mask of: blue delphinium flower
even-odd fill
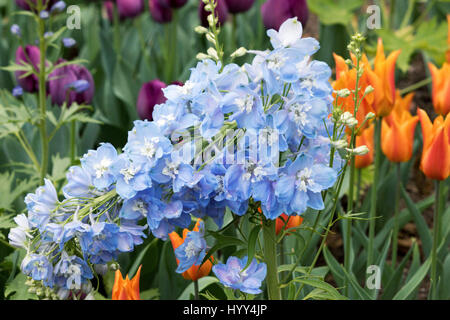
[[[77,290],[81,289],[82,284],[89,280],[93,278],[93,274],[89,266],[84,260],[77,256],[69,256],[64,250],[61,254],[61,258],[53,270],[55,279],[55,283],[62,288],[73,290]]]
[[[41,229],[41,231],[50,220],[51,216],[56,213],[55,211],[59,203],[59,202],[55,188],[49,179],[45,179],[45,185],[37,188],[35,194],[28,194],[25,198],[25,202],[27,206],[28,212],[28,219],[32,227]]]
[[[21,268],[24,273],[32,278],[37,281],[42,280],[45,286],[53,287],[54,282],[53,273],[53,265],[45,255],[35,254],[34,253],[26,256],[22,262]]]
[[[115,182],[116,178],[112,169],[112,166],[117,159],[118,155],[116,150],[110,143],[105,143],[100,146],[97,150],[90,150],[83,157],[80,161],[83,169],[87,171],[91,176],[94,187],[101,190],[103,189],[107,189]]]
[[[275,190],[275,194],[280,202],[286,205],[286,214],[291,214],[295,213],[300,214],[306,211],[307,207],[317,210],[322,210],[324,207],[321,191],[329,188],[335,183],[337,176],[335,170],[322,164],[314,164],[314,158],[305,154],[301,154],[296,160],[288,165],[286,169],[285,174],[280,177],[276,184]]]
[[[247,256],[241,259],[233,256],[230,256],[225,264],[220,263],[213,266],[212,270],[223,285],[230,288],[251,294],[258,294],[262,292],[260,288],[263,280],[265,279],[267,271],[267,267],[265,263],[257,263],[256,259],[253,259],[247,269],[243,270],[246,265],[248,260]]]
[[[179,260],[178,268],[176,270],[177,273],[182,273],[189,269],[191,266],[196,265],[196,266],[200,265],[202,261],[206,254],[206,242],[204,238],[204,223],[202,220],[199,225],[199,231],[189,231],[184,242],[175,251],[176,258]]]

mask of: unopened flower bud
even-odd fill
[[[336,95],[339,97],[345,98],[349,96],[351,93],[352,92],[348,89],[347,88],[343,89],[336,91]]]
[[[352,128],[359,123],[358,122],[356,118],[349,112],[343,112],[345,113],[341,115],[340,120],[341,123],[351,128]]]
[[[231,58],[234,58],[243,56],[247,53],[247,49],[243,47],[240,47],[240,48],[236,50],[236,51],[231,54]]]
[[[214,34],[213,34],[210,32],[206,34],[206,38],[207,40],[215,45],[216,44],[216,40],[215,39]]]
[[[217,52],[214,48],[209,48],[207,51],[208,55],[216,60],[220,60],[219,59]]]
[[[340,139],[342,140],[332,141],[331,144],[337,149],[342,149],[347,147],[348,146],[348,142],[344,139]]]
[[[366,116],[365,118],[367,121],[372,119],[375,118],[376,115],[372,112],[369,112]]]
[[[374,88],[370,85],[366,87],[364,95],[365,93],[365,95],[369,94],[374,91]]]
[[[369,152],[369,148],[367,146],[363,145],[353,149],[346,148],[346,150],[350,153],[354,155],[358,155],[361,156],[365,155]]]
[[[199,60],[204,60],[212,58],[208,55],[204,53],[198,53],[196,57]]]
[[[197,33],[201,34],[205,34],[208,33],[208,29],[202,26],[198,26],[196,27],[195,27],[194,31]]]

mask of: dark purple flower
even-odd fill
[[[225,0],[216,0],[217,2],[217,6],[215,10],[215,15],[218,16],[219,24],[219,25],[223,25],[226,21],[228,17],[228,9]],[[204,27],[208,27],[208,23],[207,18],[210,13],[204,10],[205,5],[202,0],[200,0],[199,11],[199,15],[201,22],[201,23]]]
[[[273,29],[278,30],[282,23],[286,20],[290,18],[297,17],[300,22],[304,25],[306,24],[308,19],[309,13],[306,0],[269,0],[261,6],[261,12],[264,25],[266,29]]]
[[[146,83],[141,87],[138,98],[137,105],[137,111],[139,116],[142,120],[146,119],[150,121],[153,119],[152,116],[153,110],[155,105],[163,103],[166,101],[162,89],[168,86],[165,83],[157,79],[151,81]]]
[[[58,68],[49,75],[49,81],[48,83],[49,93],[52,99],[52,103],[61,106],[66,100],[68,107],[74,102],[80,104],[87,104],[91,103],[94,93],[94,82],[91,73],[83,66],[73,64]],[[66,62],[64,59],[59,59],[56,64],[57,65]]]
[[[234,14],[244,12],[250,9],[253,5],[255,0],[225,0],[227,7],[229,12]]]
[[[172,9],[165,0],[149,0],[149,7],[150,13],[152,17],[156,22],[161,23],[167,23],[171,21],[172,19]]]
[[[167,4],[167,6],[171,7],[172,8],[179,8],[183,6],[187,3],[187,0],[162,0],[163,2]]]
[[[15,1],[17,6],[25,10],[30,10],[30,6],[28,4],[26,0],[17,0]],[[50,7],[58,1],[54,0],[47,0],[43,2],[45,4],[49,3],[48,4],[47,8],[52,8]],[[35,5],[37,4],[37,0],[31,0],[31,2]]]
[[[40,52],[39,48],[35,46],[27,45],[24,50],[20,45],[16,51],[15,60],[17,64],[29,64],[33,65],[35,69],[39,70],[40,60]],[[27,73],[24,71],[16,71],[15,74],[18,83],[25,91],[30,92],[34,92],[38,91],[39,85],[38,81],[38,77],[34,74],[21,78],[22,74],[23,75]]]
[[[137,16],[143,12],[144,8],[144,0],[116,0],[117,7],[119,15],[119,19],[122,20],[129,18],[133,18]],[[107,1],[103,4],[105,5],[108,17],[112,21],[114,18],[114,3],[111,1]]]

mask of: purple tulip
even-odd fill
[[[48,83],[49,93],[52,99],[52,103],[62,106],[65,101],[69,107],[74,102],[81,104],[87,104],[91,103],[94,93],[94,82],[91,74],[85,67],[73,64],[58,68],[50,74]],[[63,59],[59,59],[56,63],[56,65],[67,61]]]
[[[282,23],[286,20],[290,18],[297,17],[300,22],[304,25],[306,24],[308,19],[309,13],[306,0],[269,0],[261,6],[261,11],[263,22],[267,30],[268,29],[273,29],[278,30]]]
[[[244,12],[249,10],[253,5],[255,0],[225,0],[227,7],[229,12],[234,14]]]
[[[156,22],[161,23],[161,24],[170,22],[172,19],[172,9],[165,0],[149,0],[149,7],[150,13],[152,17]]]
[[[137,16],[143,12],[144,8],[144,0],[116,0],[117,8],[120,21],[129,18],[133,18]],[[114,3],[111,1],[106,1],[104,4],[109,20],[114,21]]]
[[[172,8],[179,8],[183,6],[187,3],[187,0],[162,0],[166,5]]]
[[[24,50],[20,45],[16,51],[15,60],[17,64],[31,64],[35,69],[39,70],[40,60],[40,52],[39,48],[35,46],[27,45]],[[37,92],[39,88],[39,83],[37,75],[32,74],[23,78],[20,77],[27,73],[24,71],[16,71],[15,74],[18,84],[27,92]]]
[[[17,0],[15,1],[17,6],[25,10],[30,10],[30,6],[28,4],[26,0]],[[44,4],[48,3],[47,9],[52,8],[50,7],[58,1],[54,0],[46,0],[48,1],[44,1]],[[31,2],[35,5],[37,4],[37,0],[31,0]]]
[[[141,87],[138,98],[137,105],[137,110],[139,117],[143,120],[148,119],[146,120],[152,121],[152,116],[153,110],[155,105],[163,103],[166,101],[162,89],[168,86],[165,83],[157,79],[151,81],[146,83]]]
[[[223,25],[226,21],[228,17],[228,10],[227,5],[225,0],[216,0],[217,4],[217,6],[215,10],[215,15],[218,16],[219,24],[219,25]],[[202,0],[200,0],[199,11],[199,15],[201,22],[204,27],[208,27],[208,23],[207,18],[210,13],[204,10],[205,5]]]

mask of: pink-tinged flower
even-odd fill
[[[172,8],[163,0],[149,0],[149,7],[150,13],[153,19],[157,22],[162,24],[170,22],[172,19]]]
[[[143,0],[115,0],[119,16],[119,19],[122,20],[129,18],[133,18],[139,15],[143,12],[144,8],[144,4]],[[108,17],[111,21],[114,19],[114,5],[113,1],[105,1],[104,5],[106,9]]]
[[[52,103],[61,106],[65,101],[69,107],[74,102],[81,104],[87,104],[91,103],[94,93],[94,81],[90,72],[85,67],[73,64],[58,68],[49,75],[48,89],[52,99]],[[59,59],[56,64],[64,63],[65,59]]]
[[[290,18],[297,17],[300,22],[304,25],[306,24],[309,16],[309,13],[306,0],[269,0],[261,6],[261,12],[264,25],[266,29],[273,29],[278,30],[282,23],[286,20]]]
[[[20,45],[16,51],[16,63],[21,65],[30,64],[36,69],[39,70],[40,62],[40,52],[39,48],[35,46],[27,45],[24,50]],[[18,84],[26,91],[32,93],[37,92],[39,88],[39,84],[37,75],[33,74],[23,77],[22,76],[28,72],[24,71],[16,71],[15,74]]]
[[[243,12],[247,11],[253,6],[254,2],[254,0],[225,0],[227,7],[229,12],[234,14]]]
[[[171,7],[172,8],[180,8],[186,4],[187,2],[187,0],[162,0],[163,2],[167,4],[167,6]]]
[[[215,10],[215,16],[217,16],[219,25],[223,25],[226,21],[228,17],[228,8],[225,0],[216,0],[217,4],[217,6]],[[201,22],[201,23],[204,27],[208,27],[208,23],[207,18],[210,13],[204,10],[205,5],[202,0],[199,1],[200,4],[199,7],[199,15]]]

